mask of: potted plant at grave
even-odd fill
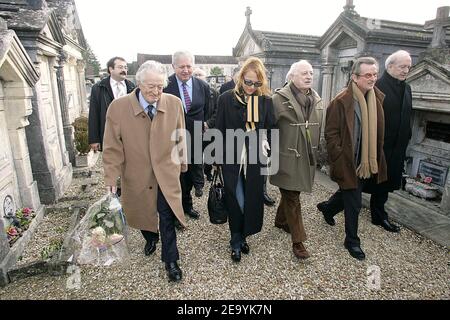
[[[8,242],[10,247],[20,238],[22,234],[21,235],[20,229],[12,225],[11,225],[6,228],[6,233]]]
[[[5,228],[6,232],[8,241],[11,246],[18,240],[29,227],[33,219],[36,215],[34,209],[27,207],[18,209],[15,213],[12,213],[4,217],[9,221],[10,225]]]
[[[78,152],[75,159],[76,166],[87,166],[88,164],[87,156],[90,150],[90,146],[88,142],[88,118],[82,116],[74,120],[73,126],[74,128],[75,147]]]
[[[18,219],[20,223],[20,227],[24,230],[27,230],[32,220],[35,216],[35,213],[33,209],[31,208],[26,207],[24,208],[18,209],[15,214],[16,218]]]

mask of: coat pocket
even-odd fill
[[[279,155],[279,165],[278,174],[281,175],[285,175],[289,176],[292,172],[292,171],[295,167],[296,159],[296,155],[292,152],[281,152],[280,150]]]
[[[336,153],[337,155],[334,160],[335,161],[330,162],[330,176],[334,181],[339,180],[343,180],[345,167],[344,158],[342,151],[338,153]]]

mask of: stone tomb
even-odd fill
[[[412,68],[407,81],[411,85],[413,98],[413,122],[412,137],[407,152],[409,159],[407,174],[414,177],[420,174],[433,178],[432,185],[438,188],[442,194],[442,200],[439,207],[446,215],[450,216],[450,101],[450,54],[449,49],[444,40],[439,38],[439,34],[444,38],[446,33],[441,30],[450,25],[450,18],[448,18],[450,7],[440,7],[438,11],[438,15],[435,21],[435,29],[433,41],[430,47],[424,54],[421,61]]]
[[[32,113],[31,101],[33,94],[31,89],[38,80],[38,75],[34,68],[32,63],[16,35],[14,31],[7,30],[4,21],[0,18],[0,147],[0,285],[6,283],[6,271],[13,266],[23,250],[30,236],[31,232],[17,241],[11,250],[6,236],[5,227],[11,222],[3,216],[13,213],[20,207],[32,207],[37,213],[36,222],[29,228],[34,228],[37,224],[38,219],[43,217],[43,206],[41,205],[36,182],[33,178],[27,141],[25,132],[25,128],[28,124],[28,116]]]

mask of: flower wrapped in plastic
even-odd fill
[[[75,248],[74,253],[74,262],[80,264],[89,264],[97,266],[108,266],[114,263],[120,263],[129,259],[129,252],[127,242],[127,231],[125,219],[120,201],[116,195],[112,194],[108,194],[94,204],[87,210],[86,214],[80,222],[73,236]]]

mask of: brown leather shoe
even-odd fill
[[[287,225],[283,225],[275,223],[275,227],[279,228],[283,230],[288,233],[290,233],[290,230],[288,225],[286,224]]]
[[[306,259],[310,257],[310,255],[304,246],[302,242],[298,242],[300,243],[294,243],[293,246],[293,251],[295,256],[299,259]]]

